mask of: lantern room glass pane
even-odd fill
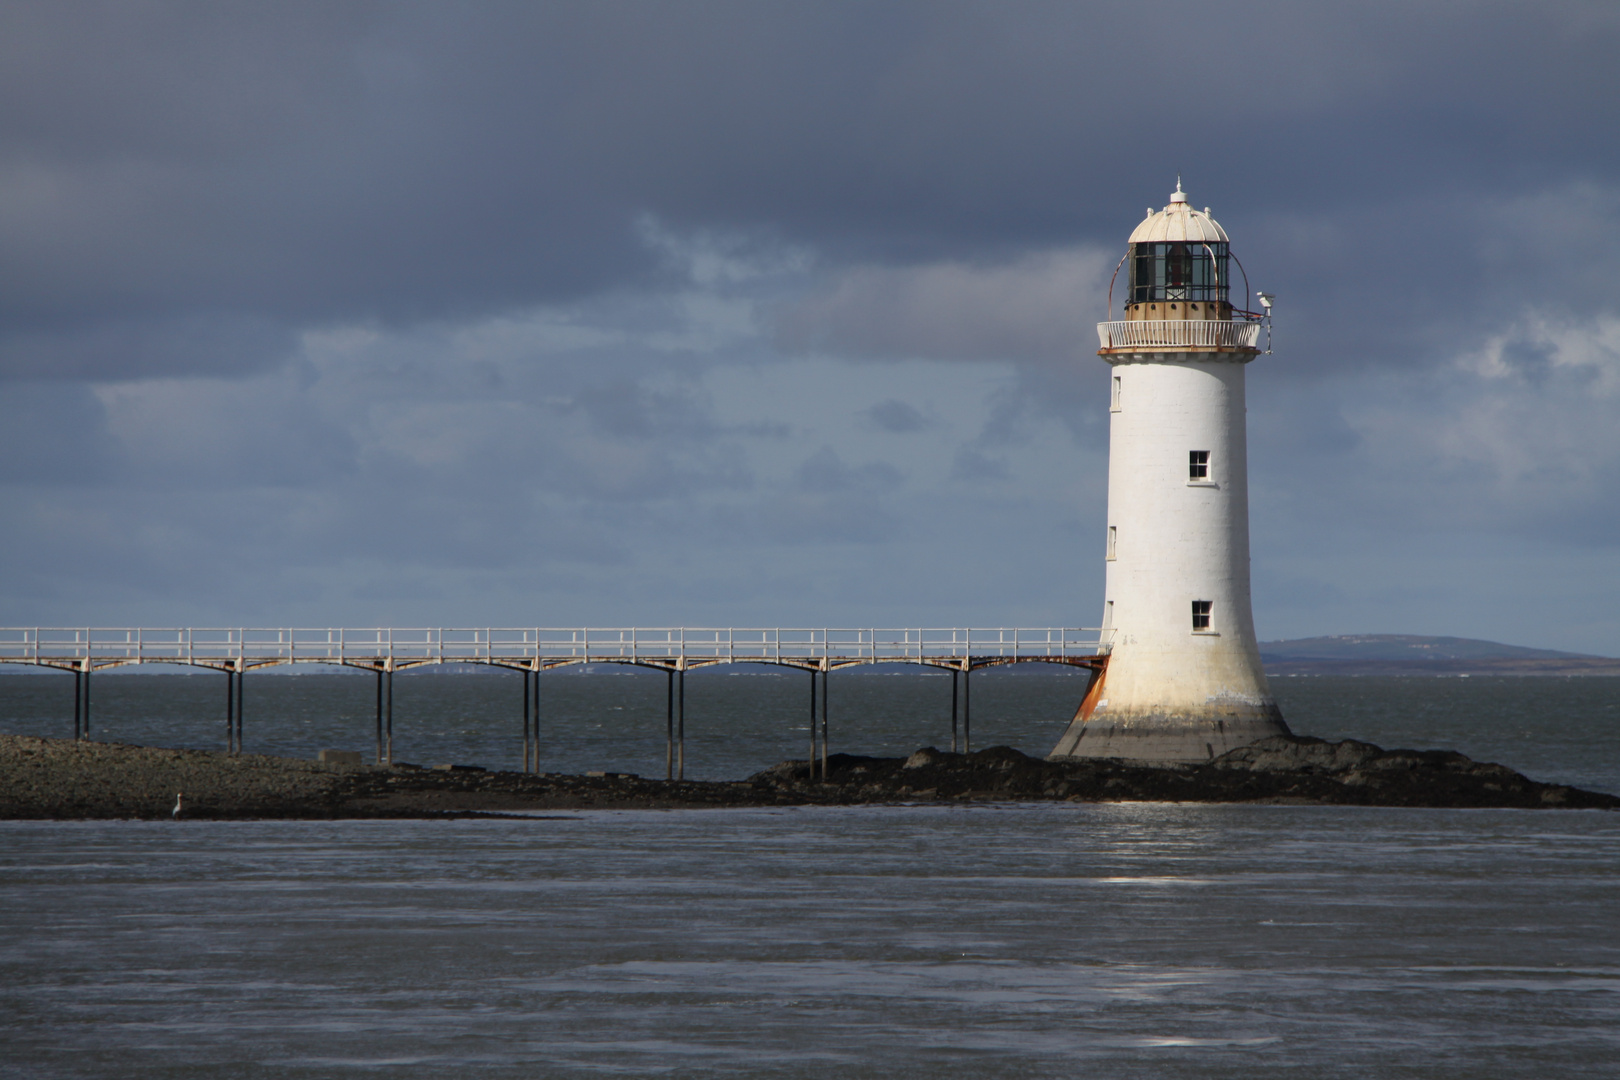
[[[1132,244],[1130,250],[1130,280],[1127,303],[1167,301],[1227,301],[1229,297],[1229,253],[1227,243],[1195,243],[1174,242]]]

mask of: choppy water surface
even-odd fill
[[[498,822],[0,824],[0,1003],[8,1076],[628,1076],[1611,1077],[1620,1049],[1620,817],[1589,811],[1470,812],[1067,804],[992,808],[882,808],[602,813]]]
[[[1592,812],[1065,804],[563,814],[500,821],[284,823],[0,823],[0,1074],[22,1077],[373,1076],[1190,1077],[1611,1077],[1620,1054],[1620,815]],[[1450,746],[1550,779],[1620,790],[1620,680],[1278,679],[1277,692],[1296,731],[1397,745]],[[688,679],[688,774],[738,776],[803,749],[808,680],[715,675]],[[663,771],[662,678],[547,679],[549,766]],[[396,745],[415,759],[516,764],[517,679],[445,676],[396,679]],[[248,748],[306,755],[321,745],[365,747],[373,707],[368,679],[263,677],[248,681]],[[949,679],[833,677],[834,748],[892,754],[949,739]],[[223,678],[97,677],[97,736],[168,745],[211,745]],[[1045,751],[1073,708],[1075,680],[975,675],[974,739]],[[71,721],[71,680],[0,678],[0,730],[59,734]]]

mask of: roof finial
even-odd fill
[[[1178,170],[1176,192],[1180,193],[1182,192],[1181,179],[1181,175]]]

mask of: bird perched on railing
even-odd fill
[[[181,819],[183,811],[183,792],[177,792],[176,801],[171,813],[174,820]]]

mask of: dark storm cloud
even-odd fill
[[[877,429],[893,434],[903,434],[919,431],[929,426],[929,418],[909,403],[890,398],[877,403],[864,410],[862,416]]]
[[[677,229],[729,230],[811,246],[829,268],[1005,258],[1070,245],[1118,249],[1142,205],[1161,203],[1175,173],[1232,228],[1251,271],[1286,286],[1295,319],[1351,357],[1370,348],[1365,314],[1423,331],[1409,347],[1420,354],[1499,311],[1503,298],[1575,305],[1597,288],[1570,251],[1616,241],[1612,179],[1620,163],[1612,103],[1620,98],[1620,11],[1611,4],[958,4],[12,4],[0,19],[0,306],[6,371],[98,376],[254,368],[276,352],[275,329],[344,322],[451,319],[657,280],[661,265],[635,233],[647,213]],[[221,338],[199,350],[199,326]]]
[[[171,313],[156,311],[144,316],[99,319],[88,313],[78,318],[62,317],[43,324],[23,324],[4,338],[5,372],[16,377],[65,379],[114,379],[140,375],[174,375],[231,373],[265,366],[287,359],[296,338],[292,325],[262,314],[190,310]]]
[[[1143,207],[1162,205],[1176,178],[1229,229],[1254,285],[1279,293],[1278,354],[1255,363],[1249,397],[1258,614],[1275,636],[1435,627],[1455,609],[1484,619],[1439,627],[1585,651],[1620,651],[1612,605],[1584,579],[1612,575],[1620,461],[1620,314],[1609,264],[1620,240],[1620,8],[1612,3],[843,3],[141,3],[0,5],[0,379],[0,421],[14,466],[0,508],[0,604],[18,620],[132,622],[642,621],[831,620],[1052,625],[1095,621],[1106,482],[1107,372],[1090,354],[1110,274]]]

